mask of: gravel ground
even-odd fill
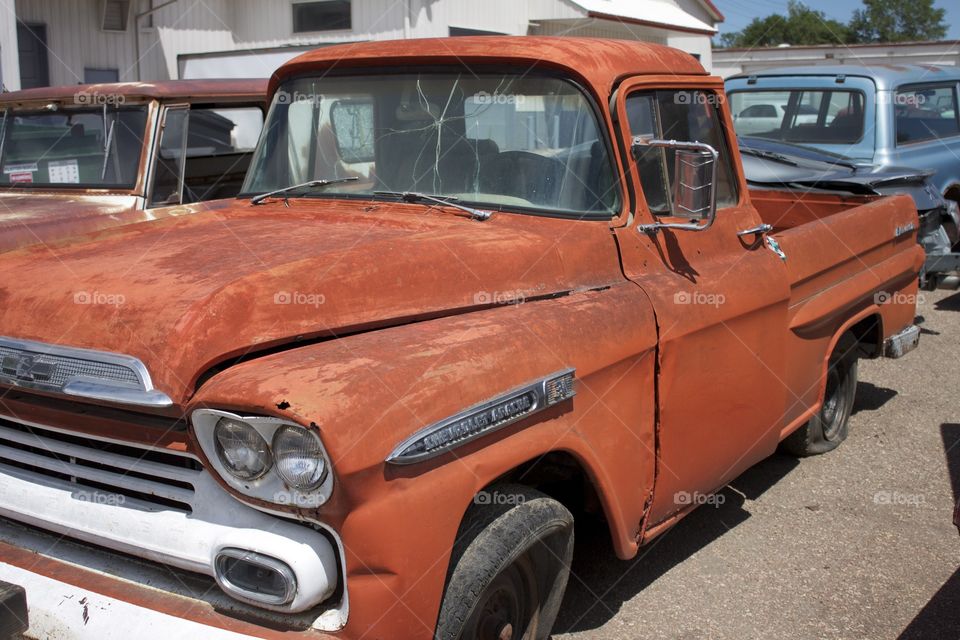
[[[960,639],[960,537],[952,522],[953,505],[960,494],[960,292],[925,293],[918,309],[923,329],[920,347],[902,360],[861,361],[859,388],[848,440],[833,453],[801,460],[778,454],[754,467],[725,489],[723,505],[702,507],[646,547],[634,561],[619,561],[613,554],[606,532],[591,524],[579,530],[574,568],[553,640],[674,639],[871,639]]]

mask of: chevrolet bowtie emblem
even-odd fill
[[[0,371],[4,377],[11,377],[20,381],[50,382],[56,370],[56,364],[38,362],[35,356],[27,354],[20,355],[6,355],[0,362]]]

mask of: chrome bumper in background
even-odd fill
[[[883,350],[884,357],[896,359],[903,356],[917,348],[920,337],[920,328],[916,325],[911,325],[888,338],[884,341]]]

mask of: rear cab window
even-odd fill
[[[737,134],[743,136],[751,136],[787,142],[809,144],[856,144],[862,140],[866,123],[864,97],[863,92],[847,89],[799,89],[795,90],[758,90],[740,91],[730,94],[730,105]]]

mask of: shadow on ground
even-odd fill
[[[935,309],[943,311],[960,311],[960,292],[954,294],[935,302],[934,305]]]
[[[878,410],[897,395],[898,392],[892,389],[877,386],[869,382],[859,381],[852,413],[855,414],[863,410],[872,411]]]
[[[943,640],[960,637],[960,568],[953,574],[936,593],[898,637],[898,640]]]
[[[626,601],[632,598],[672,568],[749,518],[749,513],[743,509],[744,499],[754,500],[791,472],[799,463],[797,458],[776,454],[747,471],[720,493],[725,498],[720,506],[704,505],[685,518],[672,529],[641,549],[637,557],[629,561],[620,561],[614,554],[606,525],[594,520],[577,520],[576,547],[571,576],[559,617],[554,627],[554,633],[580,632],[599,628],[611,619]]]

